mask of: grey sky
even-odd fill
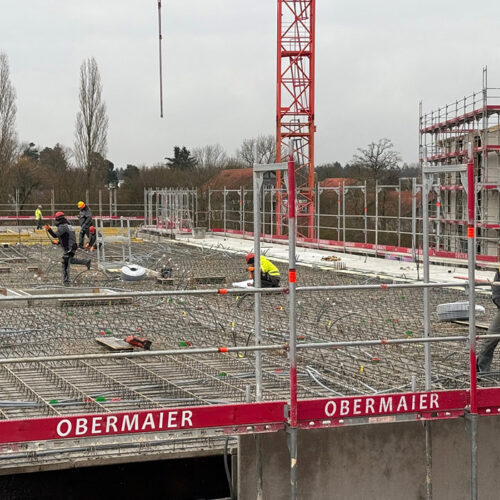
[[[11,68],[11,78],[17,92],[17,123],[20,140],[34,142],[44,148],[58,142],[72,147],[77,104],[79,67],[84,58],[94,56],[99,64],[110,123],[108,139],[108,158],[118,166],[159,163],[177,144],[192,147],[218,142],[232,155],[243,139],[275,131],[276,29],[276,0],[163,0],[165,100],[165,118],[159,118],[156,0],[31,0],[27,2],[0,0],[0,50],[7,53]],[[423,99],[426,111],[481,89],[482,67],[488,65],[490,87],[500,87],[500,53],[497,42],[500,2],[491,0],[475,5],[463,0],[380,0],[317,0],[316,163],[350,160],[356,149],[382,137],[390,137],[406,162],[417,160],[418,100]]]

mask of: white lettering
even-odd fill
[[[113,429],[113,432],[118,432],[117,429],[116,425],[118,418],[115,416],[108,416],[106,422],[106,433],[109,433],[111,428]]]
[[[396,410],[398,412],[404,410],[404,411],[408,411],[408,409],[406,399],[404,396],[401,396]]]
[[[158,429],[162,429],[163,427],[164,414],[162,411],[160,414],[160,419]]]
[[[341,400],[341,402],[340,415],[343,416],[347,415],[349,412],[349,400],[343,399],[345,400]]]
[[[170,428],[177,427],[176,418],[177,420],[177,411],[173,411],[168,413],[168,420],[167,427]]]
[[[335,415],[337,408],[336,403],[333,401],[329,401],[325,406],[325,412],[326,416],[331,417]]]
[[[371,413],[375,413],[374,406],[374,402],[375,402],[373,398],[367,398],[366,401],[366,412],[367,414],[371,412]]]
[[[431,410],[433,408],[439,409],[439,401],[438,403],[439,395],[437,394],[431,394],[430,397],[430,406]]]
[[[414,393],[412,396],[412,405],[411,409],[414,410],[415,410],[415,402],[416,398]]]
[[[136,413],[131,419],[129,415],[124,415],[121,430],[122,432],[127,430],[130,431],[137,431],[138,429],[138,416]]]
[[[420,409],[422,410],[427,409],[427,400],[428,394],[421,394],[420,397]]]
[[[360,407],[362,399],[354,399],[353,404],[353,414],[358,415],[361,413]]]
[[[192,412],[188,410],[186,410],[182,412],[182,420],[181,427],[185,427],[186,426],[186,422],[188,422],[188,425],[192,427],[193,425],[191,420],[192,414]]]
[[[92,420],[92,429],[91,433],[94,434],[99,434],[103,431],[100,428],[102,422],[102,417],[94,417]]]
[[[380,400],[379,411],[380,413],[387,412],[392,412],[392,398],[381,398]]]
[[[87,423],[87,419],[85,418],[78,418],[76,421],[75,434],[78,435],[82,435],[88,432]]]
[[[146,416],[146,417],[142,426],[142,430],[145,430],[148,425],[153,431],[155,429],[155,425],[153,415],[152,413],[148,413]]]
[[[60,437],[64,437],[68,436],[72,429],[72,425],[70,421],[66,419],[64,419],[59,422],[56,429],[57,433]],[[66,425],[66,431],[62,430],[63,425]]]

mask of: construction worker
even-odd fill
[[[61,245],[64,253],[62,257],[63,279],[64,285],[70,285],[70,263],[80,265],[85,265],[90,270],[91,260],[86,258],[86,260],[74,258],[75,253],[77,249],[76,238],[75,233],[73,228],[66,218],[64,212],[57,212],[55,215],[55,222],[57,229],[55,233],[48,224],[44,227],[53,238],[57,238],[52,243]]]
[[[265,257],[261,254],[260,259],[261,288],[276,287],[280,287],[280,273],[277,267]],[[253,279],[254,263],[254,253],[249,253],[245,258],[249,270]]]
[[[490,367],[493,359],[494,351],[500,340],[500,338],[494,338],[486,341],[477,357],[476,367],[479,374],[485,373],[490,371]],[[491,335],[500,334],[500,285],[492,285],[492,300],[497,309],[494,317],[488,328],[488,334]],[[500,282],[500,269],[496,271],[494,278],[494,283]]]
[[[96,244],[97,236],[102,237],[101,233],[97,232],[94,226],[90,226],[89,230],[90,236],[89,242],[84,247],[90,251],[94,251],[96,247]],[[99,242],[99,248],[101,248],[102,244],[103,243]]]
[[[80,211],[78,215],[79,225],[80,223],[80,228],[79,247],[84,249],[84,241],[85,235],[90,239],[90,234],[89,229],[92,224],[92,214],[90,209],[83,201],[79,201],[77,206]]]
[[[37,208],[35,211],[35,219],[37,224],[36,229],[42,229],[43,227],[43,221],[42,206],[40,205],[39,204]]]

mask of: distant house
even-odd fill
[[[253,184],[253,168],[243,168],[239,169],[230,169],[222,170],[215,176],[205,183],[203,189],[221,190],[225,188],[234,190],[242,187],[247,188],[251,188]]]

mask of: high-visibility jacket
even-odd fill
[[[280,277],[280,273],[278,268],[271,262],[268,259],[261,255],[260,258],[260,267],[261,273],[266,274],[270,276]]]
[[[37,208],[35,212],[35,219],[37,220],[42,219],[42,212],[41,210]]]

